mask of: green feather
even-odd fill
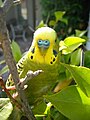
[[[41,27],[43,28],[38,28],[40,29],[36,31],[34,35],[34,39],[32,45],[30,49],[25,56],[21,58],[19,62],[17,63],[17,67],[20,79],[25,77],[28,71],[30,70],[34,71],[39,70],[43,70],[44,72],[35,77],[27,82],[28,87],[25,89],[25,93],[27,97],[30,104],[31,105],[33,105],[38,102],[42,99],[43,99],[43,95],[45,95],[47,93],[52,92],[53,88],[53,86],[57,81],[59,75],[58,70],[59,61],[58,58],[58,46],[56,40],[56,32],[52,29],[48,27]],[[46,51],[45,55],[43,55],[41,54],[37,44],[36,42],[38,41],[38,36],[41,34],[40,39],[44,40],[48,39],[50,41],[50,45],[48,49]],[[11,75],[10,75],[6,83],[6,86],[10,86],[14,85]],[[42,61],[39,60],[43,59],[42,60]],[[41,30],[41,33],[40,32]],[[42,59],[39,59],[40,58]]]

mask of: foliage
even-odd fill
[[[54,0],[43,0],[41,1],[43,8],[43,14],[44,22],[43,19],[37,27],[38,28],[44,26],[49,26],[54,28],[57,32],[58,38],[60,39],[59,47],[59,51],[61,55],[60,58],[60,62],[61,66],[59,70],[61,79],[69,78],[75,82],[69,86],[68,86],[57,93],[44,96],[44,100],[37,105],[33,110],[33,114],[34,113],[37,120],[43,120],[41,119],[50,120],[89,120],[90,118],[90,113],[89,115],[90,107],[90,84],[89,79],[90,73],[90,69],[86,68],[87,67],[90,67],[90,51],[84,51],[83,46],[84,43],[86,42],[87,38],[85,35],[87,31],[82,29],[85,29],[85,25],[83,22],[84,20],[80,17],[82,14],[82,9],[81,0],[80,1],[72,0],[74,1],[70,1],[62,0],[64,1]],[[20,118],[18,109],[14,110],[11,103],[9,99],[5,98],[3,101],[1,97],[0,103],[2,103],[0,107],[1,118],[3,114],[5,114],[4,118],[1,119],[6,120],[7,120],[9,116],[9,120],[16,118],[16,116],[18,116],[17,120],[21,119]],[[21,57],[21,52],[19,47],[15,41],[13,41],[11,46],[14,57],[16,61],[17,62]],[[83,50],[85,55],[84,64],[86,67],[84,67],[80,66],[80,62],[82,59],[82,54]],[[5,73],[8,69],[7,65],[0,71],[0,75],[1,74]],[[9,106],[10,104],[10,108],[9,110]],[[13,118],[13,114],[14,114],[14,118]],[[62,39],[64,39],[65,40],[60,40]],[[1,65],[3,62],[2,60]]]
[[[90,118],[90,113],[89,115],[90,107],[90,83],[89,81],[90,69],[84,67],[80,67],[74,66],[63,64],[70,72],[72,75],[75,81],[76,81],[76,85],[73,85],[64,89],[58,93],[50,96],[46,96],[47,99],[62,113],[70,119],[73,120],[79,119],[80,120],[89,120]]]
[[[18,62],[22,56],[22,55],[19,45],[13,40],[11,44],[11,47],[14,58],[16,62]]]
[[[77,1],[79,0],[72,0],[74,1],[68,0],[70,1],[65,0],[61,1],[63,0],[41,0],[42,12],[42,14],[44,22],[45,22],[50,26],[54,25],[55,24],[56,24],[56,16],[58,16],[54,13],[57,13],[59,17],[60,15],[61,10],[62,12],[65,11],[65,14],[64,14],[62,19],[60,21],[60,18],[57,22],[57,25],[55,26],[55,30],[56,30],[60,39],[64,39],[66,37],[75,33],[75,29],[84,30],[87,28],[88,18],[88,16],[85,16],[85,12],[86,14],[84,7],[84,1],[81,0]],[[89,13],[88,9],[88,5],[87,8],[87,13]],[[84,12],[84,16],[83,18],[83,14]]]
[[[6,120],[10,115],[12,113],[13,107],[11,103],[9,98],[0,98],[0,117],[2,120]]]
[[[48,101],[46,102],[50,102],[52,103],[48,103],[46,107],[46,103],[42,101],[42,102],[33,109],[33,111],[36,116],[37,120],[39,119],[42,120],[44,116],[47,120],[55,119],[53,120],[70,120],[68,119],[74,120],[79,118],[79,120],[83,120],[85,119],[85,115],[87,116],[86,119],[87,120],[90,118],[89,111],[90,106],[89,97],[90,93],[89,86],[89,75],[90,70],[84,67],[82,67],[75,66],[69,65],[64,63],[69,63],[70,60],[68,59],[71,59],[71,64],[74,64],[79,65],[80,63],[80,59],[81,49],[79,48],[85,41],[84,39],[77,37],[69,37],[65,39],[59,49],[62,55],[61,58],[62,56],[61,63],[62,61],[61,65],[63,69],[64,70],[60,69],[61,71],[62,76],[63,74],[68,76],[72,79],[74,79],[77,85],[73,85],[64,89],[57,93],[52,95],[48,95],[44,96]],[[15,115],[16,117],[17,112],[14,112],[14,117]],[[11,113],[11,115],[10,120],[13,117]],[[65,61],[63,61],[64,57],[65,57]],[[62,42],[63,41],[60,41],[60,45]],[[69,57],[67,57],[65,56],[69,55]],[[17,118],[20,119],[20,116]],[[65,52],[62,51],[65,50]],[[73,112],[72,113],[72,114],[69,113]],[[7,118],[3,119],[6,120],[6,119]],[[74,38],[74,42],[73,40]],[[76,60],[75,58],[76,56]],[[78,107],[78,111],[77,109]],[[8,116],[7,117],[8,119]]]
[[[18,62],[19,60],[22,56],[22,55],[19,45],[14,41],[12,41],[11,46],[12,51],[15,61]],[[1,64],[3,66],[4,65],[4,66],[2,69],[1,71],[0,69],[0,75],[4,74],[9,71],[9,69],[7,65],[5,65],[5,60],[3,60],[0,62],[0,66]]]

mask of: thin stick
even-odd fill
[[[22,108],[24,112],[28,118],[30,120],[36,120],[33,114],[29,105],[25,96],[24,92],[20,86],[19,88],[17,84],[19,83],[19,77],[16,66],[12,53],[9,40],[9,37],[6,25],[5,16],[7,12],[11,7],[12,5],[12,1],[14,0],[10,1],[12,0],[5,0],[4,4],[3,5],[0,9],[0,41],[2,45],[3,49],[6,62],[10,70],[14,83],[16,87],[16,89],[19,95],[21,102]],[[7,3],[9,4],[6,4]]]
[[[7,95],[11,100],[12,103],[16,105],[20,110],[22,107],[19,103],[17,103],[19,102],[14,99],[6,88],[4,83],[2,77],[0,77],[0,85]]]

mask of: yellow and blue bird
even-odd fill
[[[54,89],[54,85],[56,84],[59,79],[59,60],[59,41],[58,43],[56,32],[52,28],[48,27],[43,27],[39,28],[35,31],[32,44],[29,50],[25,56],[23,56],[17,64],[17,68],[20,79],[25,77],[28,71],[30,70],[34,71],[38,70],[42,70],[43,72],[29,81],[27,83],[28,86],[26,90],[25,88],[25,93],[27,97],[30,104],[31,105],[36,103],[42,99],[43,95],[44,95],[49,92],[50,93]],[[6,83],[7,88],[8,87],[13,85],[12,79],[11,75],[10,75]]]

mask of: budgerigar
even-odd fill
[[[59,69],[58,71],[59,63],[59,59],[58,55],[59,47],[58,43],[57,38],[56,32],[51,28],[47,27],[43,27],[39,28],[35,31],[32,44],[29,50],[25,56],[21,58],[17,65],[18,72],[20,79],[25,77],[25,76],[29,70],[35,71],[38,70],[42,70],[43,72],[29,81],[27,83],[28,87],[25,89],[25,93],[29,101],[30,105],[32,105],[36,103],[38,101],[42,99],[42,96],[49,92],[53,90],[54,86],[54,82],[55,84],[59,78]],[[6,83],[7,86],[9,86],[13,85],[12,79],[9,75],[9,78]]]

